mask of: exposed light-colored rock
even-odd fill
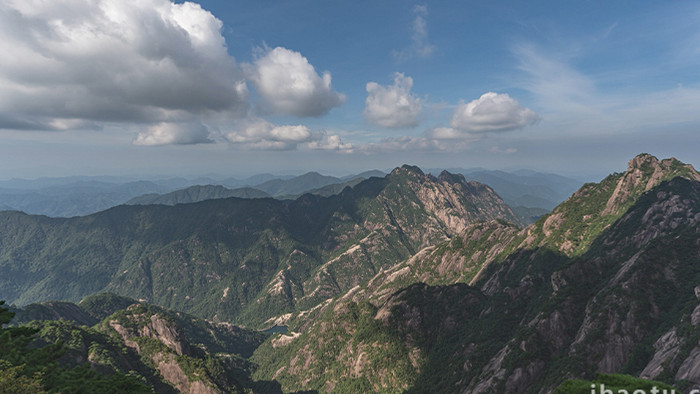
[[[680,351],[680,345],[675,328],[674,328],[659,338],[654,345],[655,352],[651,361],[649,362],[640,375],[640,377],[647,379],[654,379],[667,369],[673,369],[674,366],[671,364],[678,355]]]
[[[175,387],[179,392],[190,394],[216,394],[221,393],[220,391],[207,385],[201,380],[190,381],[189,379],[177,362],[174,355],[158,353],[153,356],[153,361],[156,365],[161,376]]]
[[[271,344],[273,348],[277,348],[289,345],[293,340],[301,335],[301,333],[295,332],[290,332],[287,334],[281,334],[277,337],[271,340]]]
[[[698,305],[694,310],[691,315],[691,324],[696,327],[700,325],[700,305]]]
[[[145,325],[139,330],[139,334],[143,336],[155,338],[180,355],[189,354],[190,350],[189,346],[185,339],[180,327],[170,323],[166,320],[157,314],[150,315],[150,324]]]
[[[686,380],[691,382],[695,384],[700,384],[700,346],[696,346],[690,353],[690,354],[682,364],[681,364],[675,377],[676,380]]]

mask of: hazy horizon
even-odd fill
[[[57,175],[21,176],[16,176],[0,178],[0,182],[21,181],[57,180],[74,178],[83,179],[101,179],[117,181],[160,180],[183,178],[189,180],[195,180],[199,178],[208,178],[219,181],[230,178],[241,180],[262,175],[271,175],[275,177],[294,177],[312,173],[318,173],[325,176],[331,176],[340,178],[372,171],[380,171],[388,174],[395,168],[405,165],[418,166],[423,172],[433,172],[445,170],[450,172],[461,171],[477,172],[482,171],[500,171],[510,173],[514,173],[522,171],[530,171],[536,173],[561,176],[584,182],[597,181],[614,172],[621,172],[625,170],[626,166],[613,169],[606,173],[580,172],[561,172],[516,166],[496,168],[489,168],[478,166],[469,167],[447,166],[423,166],[408,162],[385,168],[359,168],[353,171],[349,169],[346,171],[342,169],[333,171],[314,168],[308,169],[286,170],[282,169],[263,171],[253,169],[249,172],[238,172],[234,173],[218,172],[199,173],[195,172],[187,174],[162,172],[139,173],[119,172],[112,173],[88,172],[83,173],[77,172]],[[658,157],[663,160],[666,157]]]

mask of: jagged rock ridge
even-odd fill
[[[700,304],[696,295],[700,281],[700,186],[698,173],[690,166],[671,159],[660,161],[649,155],[641,155],[632,160],[626,173],[612,175],[598,184],[587,184],[548,216],[522,231],[499,222],[471,224],[450,241],[423,249],[409,259],[379,272],[374,278],[330,302],[288,319],[297,333],[278,349],[261,348],[254,357],[262,366],[258,377],[271,377],[263,372],[270,368],[285,388],[326,390],[353,387],[375,390],[392,387],[385,376],[405,376],[404,388],[410,391],[436,390],[442,392],[550,392],[567,378],[592,378],[594,372],[617,372],[652,378],[687,387],[700,387],[698,371]],[[319,359],[314,344],[322,344],[322,349],[341,345],[340,365]],[[462,301],[451,281],[472,282],[472,301]],[[299,355],[293,360],[322,373],[304,373],[286,368],[286,353]],[[475,302],[477,313],[466,318],[461,310],[449,310],[448,305]],[[354,374],[347,366],[360,359],[362,374]],[[382,348],[398,352],[402,357],[389,356]],[[446,274],[447,282],[440,283],[439,269]],[[426,280],[436,287],[411,284]],[[435,317],[425,319],[434,310],[443,311]],[[395,361],[384,364],[382,357]],[[358,307],[361,313],[348,313]]]
[[[87,295],[104,290],[134,297],[220,321],[231,321],[260,326],[287,313],[311,308],[350,289],[391,265],[410,256],[424,247],[449,239],[473,222],[497,218],[517,222],[517,217],[489,187],[446,173],[436,178],[415,167],[405,166],[396,169],[384,178],[372,178],[331,197],[305,195],[294,201],[228,198],[173,206],[121,206],[86,217],[55,219],[12,212],[0,212],[0,266],[6,274],[0,277],[0,297],[20,305],[47,299],[78,300]]]
[[[259,365],[254,378],[279,381],[285,389],[364,392],[398,389],[410,392],[550,392],[566,378],[592,378],[595,372],[619,372],[662,380],[687,389],[700,386],[699,363],[700,284],[700,184],[694,168],[674,160],[641,155],[631,161],[626,173],[612,175],[598,184],[587,184],[550,214],[522,231],[507,221],[492,220],[495,212],[510,215],[489,188],[446,173],[434,178],[411,166],[400,167],[383,179],[370,180],[329,199],[306,195],[296,202],[232,205],[227,200],[156,211],[196,217],[215,205],[219,216],[197,223],[196,236],[168,221],[169,233],[155,232],[166,241],[157,248],[128,252],[139,256],[137,266],[121,266],[124,283],[170,297],[165,299],[183,307],[202,294],[181,294],[182,289],[197,289],[192,283],[163,289],[173,266],[180,268],[180,277],[205,281],[212,296],[196,307],[206,308],[210,302],[219,305],[215,317],[224,316],[220,304],[248,302],[248,308],[232,309],[246,319],[257,313],[265,324],[288,324],[291,332],[276,335],[256,350],[252,360]],[[148,356],[181,390],[191,390],[192,378],[184,381],[172,362],[199,348],[182,346],[182,332],[160,315],[136,306],[104,322],[123,341],[134,341],[142,352],[155,342],[159,344]],[[6,244],[22,244],[27,234],[55,242],[47,226],[19,215],[3,224],[12,228],[12,220],[26,224],[16,239],[1,239]],[[106,216],[92,219],[120,223],[127,230],[165,228],[153,217],[136,227]],[[235,249],[226,242],[231,238],[248,247],[246,257],[229,258]],[[225,268],[236,268],[239,282],[224,277]],[[225,209],[241,209],[234,220],[221,215]],[[32,250],[27,247],[5,256],[16,258]],[[216,239],[216,252],[200,247]],[[228,229],[222,237],[212,222]],[[213,382],[212,389],[227,385]],[[137,213],[148,218],[148,209]]]
[[[251,365],[245,359],[267,338],[265,334],[246,330],[226,324],[215,324],[183,314],[110,294],[101,294],[90,297],[79,305],[67,303],[43,303],[43,318],[36,314],[36,307],[15,310],[20,322],[30,316],[40,318],[28,324],[37,330],[37,343],[63,342],[66,354],[58,361],[64,365],[89,363],[91,369],[109,375],[117,372],[139,376],[158,393],[203,393],[260,392],[281,393],[278,383],[254,382],[249,378]],[[79,310],[81,316],[94,315],[96,305],[102,307],[121,303],[127,300],[131,305],[113,311],[92,327],[69,322]]]

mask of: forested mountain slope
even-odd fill
[[[233,189],[229,189],[220,185],[197,185],[163,194],[147,194],[133,198],[126,202],[127,205],[151,205],[155,204],[172,205],[198,202],[213,199],[217,199],[234,197],[241,198],[267,198],[272,196],[262,191],[248,187]]]
[[[188,315],[112,294],[103,293],[85,298],[78,305],[64,302],[61,306],[55,303],[33,304],[24,309],[14,309],[12,323],[31,321],[20,327],[0,328],[0,392],[49,392],[112,393],[151,392],[166,393],[186,392],[203,394],[249,392],[282,393],[277,382],[253,382],[250,378],[252,364],[246,360],[268,335],[239,328],[226,323],[211,323]],[[0,324],[7,324],[8,311],[0,305]],[[84,320],[86,316],[91,320],[87,326]]]
[[[75,323],[30,323],[50,338],[101,338],[103,334],[137,351],[146,382],[160,392],[205,390],[269,392],[308,390],[343,392],[401,392],[522,393],[576,392],[591,382],[618,381],[633,388],[640,377],[661,381],[687,391],[700,386],[700,175],[689,165],[644,154],[631,159],[627,171],[584,186],[546,216],[522,229],[513,213],[489,187],[443,171],[437,178],[408,165],[396,169],[384,178],[372,178],[331,197],[306,195],[295,201],[223,199],[171,206],[123,206],[83,218],[57,219],[13,213],[0,213],[0,268],[9,275],[0,279],[0,296],[18,304],[47,299],[76,299],[106,289],[180,311],[175,312],[115,295],[88,297],[79,304],[52,302],[25,306],[17,320],[66,318]],[[267,338],[221,321],[260,327],[285,324],[290,331]],[[120,365],[107,355],[120,351],[105,342],[100,354],[108,365]],[[211,339],[221,328],[251,340]],[[226,347],[228,343],[250,343],[245,352]],[[183,314],[187,311],[210,320],[206,322]],[[588,379],[565,384],[566,379]],[[597,374],[624,373],[624,377]],[[89,330],[76,324],[94,325]]]
[[[499,218],[517,223],[515,215],[489,187],[448,173],[435,177],[424,174],[417,167],[405,166],[396,169],[384,178],[372,178],[331,197],[307,195],[292,201],[229,198],[172,206],[120,206],[89,216],[65,219],[26,215],[16,212],[0,212],[0,268],[4,274],[0,279],[0,298],[19,305],[53,299],[76,301],[87,295],[106,290],[146,300],[156,304],[214,319],[258,325],[272,317],[310,307],[344,292],[424,247],[444,240],[460,232],[470,223]]]
[[[521,232],[507,223],[473,223],[457,238],[424,250],[409,259],[377,274],[372,280],[308,313],[293,315],[289,320],[293,335],[280,334],[257,350],[253,360],[260,364],[256,377],[279,380],[286,389],[365,390],[405,389],[411,392],[550,392],[568,378],[593,378],[595,373],[624,373],[664,381],[682,388],[700,387],[698,332],[700,308],[700,178],[693,168],[672,159],[660,161],[648,155],[637,156],[624,174],[613,174],[599,184],[588,184],[549,215]]]

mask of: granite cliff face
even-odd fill
[[[519,248],[547,247],[556,249],[567,256],[573,256],[585,252],[597,236],[625,213],[643,193],[657,186],[662,182],[678,177],[700,181],[700,175],[691,165],[683,163],[673,158],[661,160],[648,154],[641,154],[629,161],[627,172],[613,174],[596,184],[590,183],[584,185],[568,199],[533,225],[528,227],[526,236]]]
[[[208,374],[206,370],[196,371],[186,369],[192,361],[178,356],[192,356],[189,344],[185,339],[181,327],[161,314],[148,311],[138,304],[134,304],[113,319],[107,319],[108,325],[102,325],[112,329],[119,334],[126,346],[135,350],[148,363],[153,365],[163,380],[179,392],[191,394],[211,394],[224,392],[224,388],[216,384],[212,376]]]
[[[377,390],[392,387],[385,377],[403,375],[406,391],[475,392],[550,392],[568,378],[592,378],[595,372],[622,373],[656,379],[684,387],[700,387],[698,372],[700,307],[698,299],[700,276],[700,175],[690,166],[672,159],[660,160],[648,155],[641,155],[632,160],[626,173],[612,175],[598,184],[587,184],[550,214],[523,230],[501,221],[471,223],[449,241],[425,247],[406,260],[378,272],[373,278],[315,309],[288,318],[295,335],[275,350],[262,347],[254,357],[262,365],[258,377],[272,377],[264,372],[275,369],[274,377],[289,389],[331,389],[318,383],[331,380],[333,389],[355,387]],[[346,362],[340,365],[321,357],[324,349],[373,349],[369,357],[348,351],[339,357]],[[303,373],[285,368],[285,354],[303,354],[304,365],[323,373]],[[346,364],[362,359],[362,374],[344,374]],[[320,352],[315,351],[314,343],[325,343]]]
[[[239,389],[266,392],[308,390],[347,392],[381,391],[487,393],[550,393],[566,379],[593,379],[596,373],[620,373],[659,380],[683,389],[700,388],[700,175],[691,165],[643,154],[630,161],[627,171],[584,186],[546,216],[521,229],[514,214],[489,187],[445,172],[436,178],[408,165],[396,169],[384,178],[372,178],[329,198],[306,195],[294,201],[254,200],[221,200],[171,207],[123,207],[89,217],[56,221],[12,213],[0,217],[0,263],[17,280],[2,282],[9,294],[47,294],[53,292],[61,274],[79,268],[81,277],[109,266],[113,270],[91,283],[209,317],[211,321],[198,321],[141,302],[127,308],[117,295],[101,302],[33,306],[34,316],[70,315],[74,319],[97,319],[99,329],[139,353],[142,363],[153,365],[151,380],[185,392],[213,392]],[[219,321],[234,319],[256,326],[287,325],[289,331],[264,341],[248,331]],[[56,271],[42,265],[50,246],[58,246]],[[68,239],[63,236],[77,230],[82,237]],[[104,365],[98,356],[89,356],[95,365]],[[78,353],[83,356],[90,350],[84,345]],[[32,282],[45,273],[50,279]],[[78,284],[63,291],[79,291]],[[109,259],[97,251],[109,250]],[[31,267],[21,276],[19,267]]]
[[[571,378],[592,377],[593,372],[640,375],[672,382],[687,381],[691,386],[700,384],[698,376],[680,369],[680,365],[694,365],[692,349],[697,346],[697,332],[692,325],[692,315],[697,303],[694,291],[700,272],[700,234],[696,223],[700,217],[700,183],[677,178],[660,185],[642,196],[627,212],[596,239],[586,253],[573,259],[538,250],[525,259],[514,256],[495,269],[480,289],[493,297],[506,295],[514,302],[521,303],[527,312],[518,314],[520,320],[513,328],[512,337],[465,388],[465,392],[481,392],[500,383],[506,392],[525,392],[524,388],[538,387],[541,391],[550,391],[561,383],[562,376]],[[685,333],[681,341],[673,335],[682,326]],[[675,362],[660,362],[674,357]]]
[[[474,222],[499,218],[517,223],[518,218],[489,187],[445,172],[438,177],[425,174],[417,167],[402,166],[383,178],[372,178],[329,198],[307,194],[295,200],[281,201],[270,199],[220,199],[173,206],[121,206],[86,217],[55,219],[12,212],[0,213],[0,268],[5,274],[0,279],[0,298],[19,305],[49,299],[65,299],[74,302],[90,294],[107,290],[219,321],[233,321],[250,326],[264,326],[282,318],[285,314],[314,307],[345,292],[399,261],[406,259],[424,247],[449,239]]]
[[[359,285],[399,261],[407,258],[424,248],[449,239],[463,231],[472,223],[495,219],[518,223],[517,217],[488,186],[474,182],[467,182],[462,175],[454,175],[444,172],[437,178],[423,173],[418,167],[404,166],[393,170],[383,181],[384,185],[373,197],[361,199],[350,206],[345,205],[334,213],[333,224],[322,233],[326,239],[324,244],[335,245],[309,279],[295,278],[294,271],[298,262],[290,263],[278,273],[268,287],[269,296],[286,296],[305,309],[314,307]],[[304,260],[308,259],[301,250],[294,250],[294,259]]]
[[[253,391],[280,392],[277,384],[254,383],[250,379],[250,364],[244,360],[266,339],[267,335],[243,329],[227,324],[215,324],[184,314],[111,294],[99,294],[90,297],[79,304],[49,302],[41,304],[43,310],[52,312],[36,315],[37,305],[15,311],[22,321],[30,316],[38,319],[28,324],[35,334],[36,342],[32,347],[49,344],[61,343],[57,368],[69,367],[82,364],[92,370],[108,376],[123,374],[134,376],[158,393],[221,393]],[[68,320],[76,316],[99,316],[97,323],[90,327]],[[113,391],[102,389],[99,392],[131,392],[126,388],[109,388]],[[78,387],[84,391],[90,387]],[[3,352],[9,350],[3,346]],[[122,307],[128,301],[128,306]]]

